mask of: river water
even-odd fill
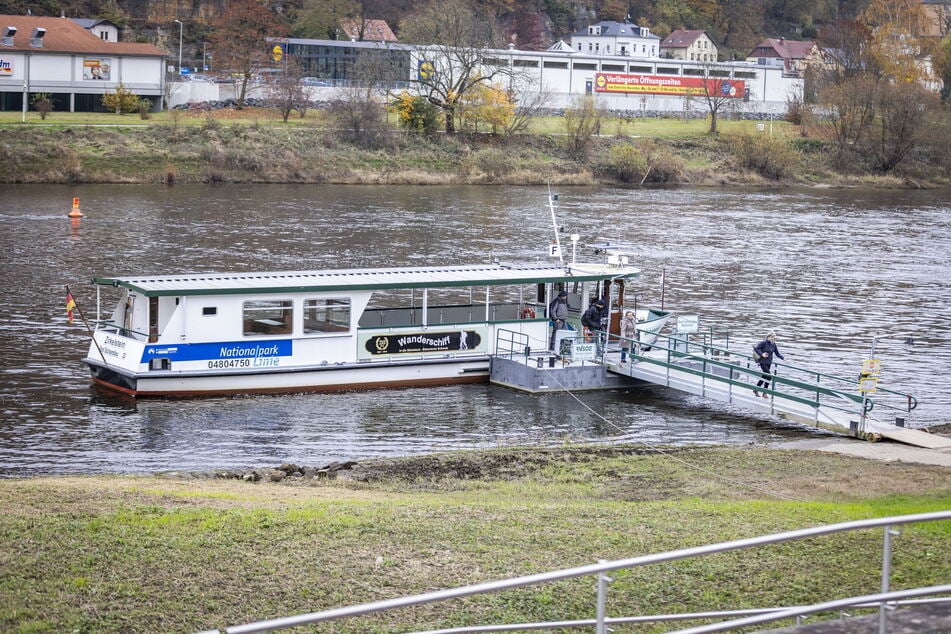
[[[190,186],[7,186],[0,191],[0,271],[3,275],[0,334],[0,477],[49,473],[121,473],[268,466],[289,462],[307,465],[462,448],[591,440],[686,444],[766,443],[821,432],[658,388],[599,393],[534,396],[487,385],[261,397],[134,402],[98,393],[81,363],[88,341],[81,321],[66,325],[63,288],[66,283],[89,318],[94,311],[96,293],[87,280],[104,275],[358,267],[543,260],[553,232],[543,187]],[[948,192],[833,190],[742,191],[711,189],[641,190],[571,188],[559,190],[558,222],[581,235],[581,245],[605,238],[636,243],[642,275],[640,303],[659,304],[661,271],[666,271],[665,307],[699,316],[701,328],[730,329],[732,347],[745,350],[775,328],[780,349],[792,363],[832,374],[855,376],[876,334],[884,387],[913,393],[921,403],[909,422],[916,427],[951,422],[951,349],[948,338],[951,315],[951,199]],[[75,225],[65,217],[75,195],[87,217]],[[914,347],[903,346],[905,332],[914,336]]]

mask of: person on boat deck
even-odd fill
[[[634,344],[632,342],[637,340],[636,324],[637,322],[633,311],[629,310],[625,312],[620,324],[620,335],[622,339],[621,355],[620,359],[622,364],[625,363],[627,354],[632,348]]]
[[[549,319],[552,320],[552,328],[549,345],[549,349],[554,351],[555,340],[556,332],[565,328],[568,314],[567,301],[568,292],[561,290],[549,306]]]
[[[766,338],[754,347],[754,356],[763,373],[757,384],[757,388],[761,387],[768,388],[772,380],[772,374],[770,370],[773,360],[774,355],[784,360],[784,356],[780,352],[775,342],[775,334],[771,332],[766,337]],[[754,390],[754,395],[769,398],[765,391],[762,395],[756,390]]]
[[[597,331],[604,330],[607,317],[607,312],[605,303],[603,299],[598,298],[586,311],[581,318],[581,322],[585,330],[585,335],[590,335]],[[598,354],[600,354],[602,347],[602,337],[600,334],[597,339],[597,346]]]

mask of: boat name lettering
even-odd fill
[[[126,342],[106,335],[104,342],[105,345],[109,346],[113,346],[124,349],[126,345]]]
[[[270,346],[240,347],[241,346],[223,347],[220,350],[219,356],[223,358],[244,357],[262,357],[278,355],[279,351],[278,345],[275,344]]]
[[[448,347],[450,342],[450,336],[446,336],[438,338],[429,337],[420,335],[420,336],[404,337],[398,338],[398,343],[402,348],[412,344],[419,344],[431,347]]]

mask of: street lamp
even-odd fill
[[[178,55],[178,74],[181,75],[182,65],[182,51],[183,29],[183,23],[179,20],[175,19],[174,22],[179,24],[180,28],[179,48]]]
[[[771,107],[770,114],[770,121],[769,134],[772,138],[773,122],[774,115],[776,111],[776,106],[774,103]]]

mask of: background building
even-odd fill
[[[718,48],[704,30],[686,30],[678,29],[670,33],[660,44],[660,51],[661,57],[684,60],[705,61],[718,61]]]
[[[627,22],[603,21],[589,26],[571,35],[571,47],[578,52],[599,55],[612,55],[626,57],[655,57],[659,56],[660,37],[651,34],[649,29]]]
[[[164,87],[164,51],[150,44],[107,41],[71,19],[50,17],[0,15],[0,110],[27,110],[35,94],[49,94],[56,111],[102,111],[102,95],[114,91],[119,84],[151,102],[153,109],[160,109]]]

